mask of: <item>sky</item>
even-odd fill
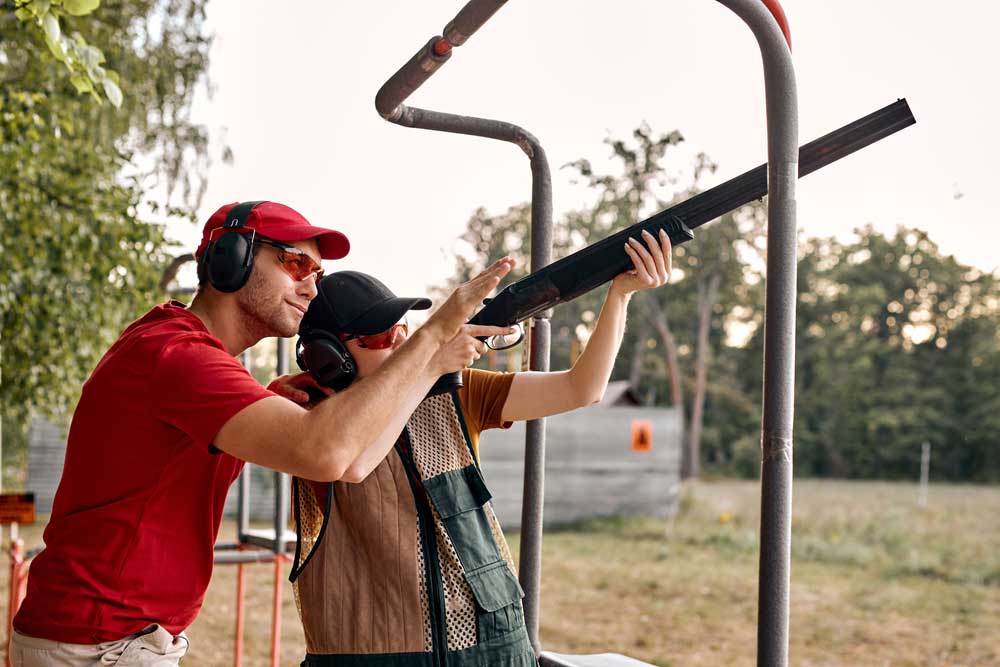
[[[211,0],[207,27],[216,35],[209,66],[214,93],[197,97],[192,116],[210,128],[216,158],[208,172],[208,191],[198,215],[202,222],[222,203],[264,198],[291,205],[315,224],[342,230],[352,241],[352,252],[343,260],[325,263],[327,270],[356,269],[377,275],[397,293],[414,297],[449,277],[457,238],[478,206],[497,214],[530,198],[530,164],[518,147],[504,142],[399,127],[382,120],[373,107],[378,87],[464,6],[461,0],[266,3],[256,0]],[[850,238],[850,230],[869,223],[890,234],[899,224],[926,229],[944,252],[985,270],[999,267],[1000,238],[994,196],[999,173],[1000,49],[995,36],[1000,10],[992,3],[957,0],[947,5],[914,0],[783,0],[792,35],[798,94],[800,145],[905,96],[918,124],[797,182],[798,225],[804,234]],[[510,121],[532,132],[546,148],[553,174],[555,217],[586,202],[587,194],[561,166],[585,156],[597,170],[613,169],[605,138],[627,136],[642,121],[660,133],[680,129],[690,153],[703,151],[720,166],[708,186],[766,162],[763,73],[758,49],[749,28],[731,11],[711,0],[604,2],[588,0],[511,0],[407,101],[412,106]],[[189,251],[196,247],[200,228],[176,221],[167,233]],[[232,165],[217,159],[223,143],[234,151]]]

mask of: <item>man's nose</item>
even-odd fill
[[[311,274],[310,276],[299,282],[297,289],[297,293],[310,301],[315,298],[318,293],[318,289],[317,285],[318,281],[316,274]]]

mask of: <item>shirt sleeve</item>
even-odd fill
[[[261,399],[276,395],[259,384],[239,362],[216,344],[194,338],[171,343],[162,351],[152,377],[153,415],[188,435],[198,447],[209,447],[223,425],[241,410]]]
[[[501,416],[515,373],[497,372],[466,368],[463,372],[463,386],[459,391],[459,397],[469,428],[478,432],[498,428],[509,428],[513,422],[502,420]]]

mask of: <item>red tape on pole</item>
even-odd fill
[[[790,32],[785,14],[778,0],[762,0],[775,19],[779,26],[791,51],[792,46]]]

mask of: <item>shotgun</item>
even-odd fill
[[[567,256],[505,287],[470,320],[471,324],[511,326],[559,304],[567,302],[607,282],[631,266],[631,261],[622,249],[628,237],[640,238],[643,229],[656,236],[660,228],[665,229],[674,247],[694,238],[693,230],[767,194],[767,167],[765,163]],[[904,98],[800,147],[798,176],[803,177],[917,122]],[[429,396],[461,387],[461,373],[454,373],[442,377],[432,388]]]

